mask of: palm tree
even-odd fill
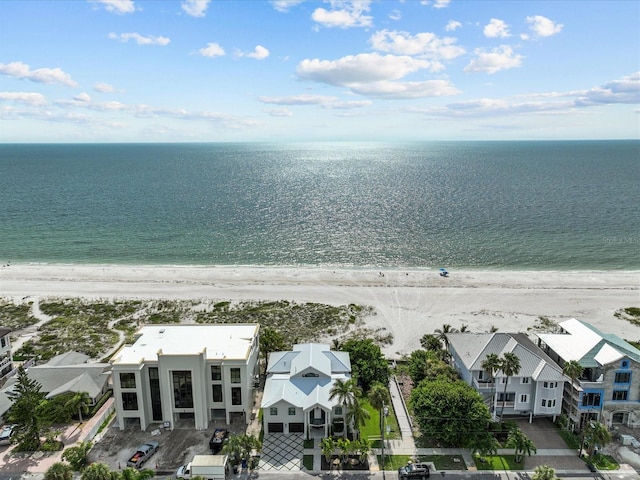
[[[339,448],[341,461],[343,464],[347,462],[348,458],[351,453],[353,448],[351,441],[345,438],[339,438],[337,442],[337,448]]]
[[[509,448],[514,448],[515,452],[515,462],[518,463],[522,462],[524,458],[524,454],[530,455],[537,452],[537,450],[532,440],[527,437],[519,428],[515,427],[511,429],[505,445]]]
[[[534,475],[532,476],[532,480],[557,480],[557,477],[555,473],[555,469],[547,465],[542,465],[537,467],[536,467],[534,471]]]
[[[92,402],[92,398],[90,397],[89,393],[83,391],[81,392],[76,392],[73,397],[68,400],[65,406],[71,410],[75,413],[77,411],[79,418],[79,422],[82,423],[83,422],[82,413],[88,414],[89,408]]]
[[[336,448],[336,444],[335,440],[331,437],[326,437],[321,440],[320,444],[321,450],[328,464],[331,464],[331,459],[334,452]]]
[[[383,436],[384,422],[384,407],[390,405],[391,403],[389,392],[386,386],[381,383],[375,383],[369,391],[368,399],[372,407],[376,409],[379,413],[380,417],[380,431],[381,437]]]
[[[93,463],[85,468],[81,476],[81,480],[113,480],[113,476],[112,473],[107,465],[103,463]]]
[[[360,438],[356,444],[356,452],[358,453],[360,462],[363,463],[365,462],[372,448],[371,441],[367,438]]]
[[[442,329],[435,329],[434,332],[437,338],[441,341],[443,345],[445,350],[448,351],[449,343],[447,336],[447,334],[457,332],[458,330],[454,328],[449,324],[443,324]]]
[[[610,443],[612,439],[611,434],[605,425],[599,422],[590,422],[586,428],[584,436],[584,441],[587,446],[588,457],[592,457],[596,446],[599,445],[603,447]]]
[[[120,480],[149,480],[155,476],[154,470],[148,469],[139,470],[129,467],[123,469],[120,475]]]
[[[573,394],[575,381],[582,376],[584,369],[577,360],[571,360],[563,365],[563,373],[571,379],[571,392],[569,408],[569,413],[570,423],[572,430],[575,425],[575,422],[570,422],[573,414],[573,400],[574,396]]]
[[[503,354],[503,357],[500,362],[500,370],[505,377],[505,383],[503,395],[501,415],[500,416],[500,421],[502,422],[506,400],[506,392],[509,378],[519,373],[521,366],[519,357],[513,353],[509,352]]]
[[[491,380],[492,384],[491,405],[491,411],[493,415],[495,408],[495,392],[496,388],[495,379],[495,373],[500,370],[501,366],[501,361],[497,354],[491,353],[486,356],[484,361],[482,362],[481,367],[489,373]]]
[[[347,425],[353,425],[354,433],[354,438],[359,438],[359,427],[365,424],[370,417],[368,410],[366,410],[358,399],[356,399],[353,404],[349,406],[347,413]]]
[[[46,471],[44,475],[44,480],[73,480],[73,470],[71,466],[65,463],[58,462],[50,466]]]
[[[329,398],[331,400],[335,399],[343,406],[343,417],[347,420],[350,410],[357,400],[361,395],[361,390],[358,386],[354,378],[350,378],[346,380],[340,379],[336,380],[331,388]],[[345,423],[349,423],[345,421]]]

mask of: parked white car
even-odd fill
[[[0,433],[0,445],[10,445],[11,441],[11,437],[13,436],[15,425],[5,425]]]

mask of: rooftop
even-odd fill
[[[246,360],[249,355],[254,339],[258,334],[259,324],[216,324],[214,325],[147,325],[139,329],[137,340],[131,345],[124,345],[113,357],[112,364],[117,365],[127,365],[158,361],[158,355],[193,355],[205,352],[207,360],[226,359]]]

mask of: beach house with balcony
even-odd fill
[[[213,325],[145,325],[139,329],[134,344],[125,345],[112,356],[112,381],[119,429],[137,425],[144,431],[153,422],[172,429],[178,424],[197,429],[207,429],[211,421],[228,424],[237,419],[249,424],[253,405],[253,393],[258,373],[259,339],[259,324],[217,324]]]
[[[304,434],[308,437],[327,437],[332,433],[336,435],[344,434],[346,413],[337,398],[330,399],[330,392],[335,382],[339,379],[346,381],[351,377],[351,364],[348,352],[331,351],[329,345],[323,344],[310,343],[294,345],[293,350],[286,352],[274,352],[270,354],[267,369],[267,376],[261,405],[263,412],[263,429],[265,435],[277,433],[292,434]]]
[[[530,420],[534,417],[556,417],[561,412],[563,389],[566,378],[554,361],[532,342],[526,334],[518,333],[464,333],[447,333],[449,351],[452,363],[462,379],[470,385],[483,396],[494,417],[499,417],[502,413],[506,416],[528,416]],[[513,353],[519,358],[521,367],[518,373],[508,378],[500,370],[493,374],[482,366],[488,355],[494,353],[500,358],[506,353]],[[504,399],[504,413],[502,411]]]
[[[574,384],[569,379],[565,385],[563,413],[570,417],[572,423],[580,430],[588,421],[600,421],[610,427],[621,425],[632,427],[640,427],[640,351],[616,335],[602,332],[588,323],[574,318],[560,323],[558,333],[542,333],[538,335],[538,344],[550,357],[562,367],[568,362],[575,360],[583,367],[583,373]]]

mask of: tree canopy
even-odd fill
[[[367,393],[373,384],[379,382],[388,385],[390,374],[390,369],[386,360],[384,357],[380,348],[372,339],[352,339],[343,343],[342,350],[349,352],[352,369],[352,374],[357,380],[363,391]]]
[[[490,413],[480,394],[464,382],[459,380],[454,381],[440,379],[433,381],[422,381],[411,393],[410,402],[418,424],[423,435],[436,438],[447,445],[465,448],[478,433],[486,430],[491,418]]]

